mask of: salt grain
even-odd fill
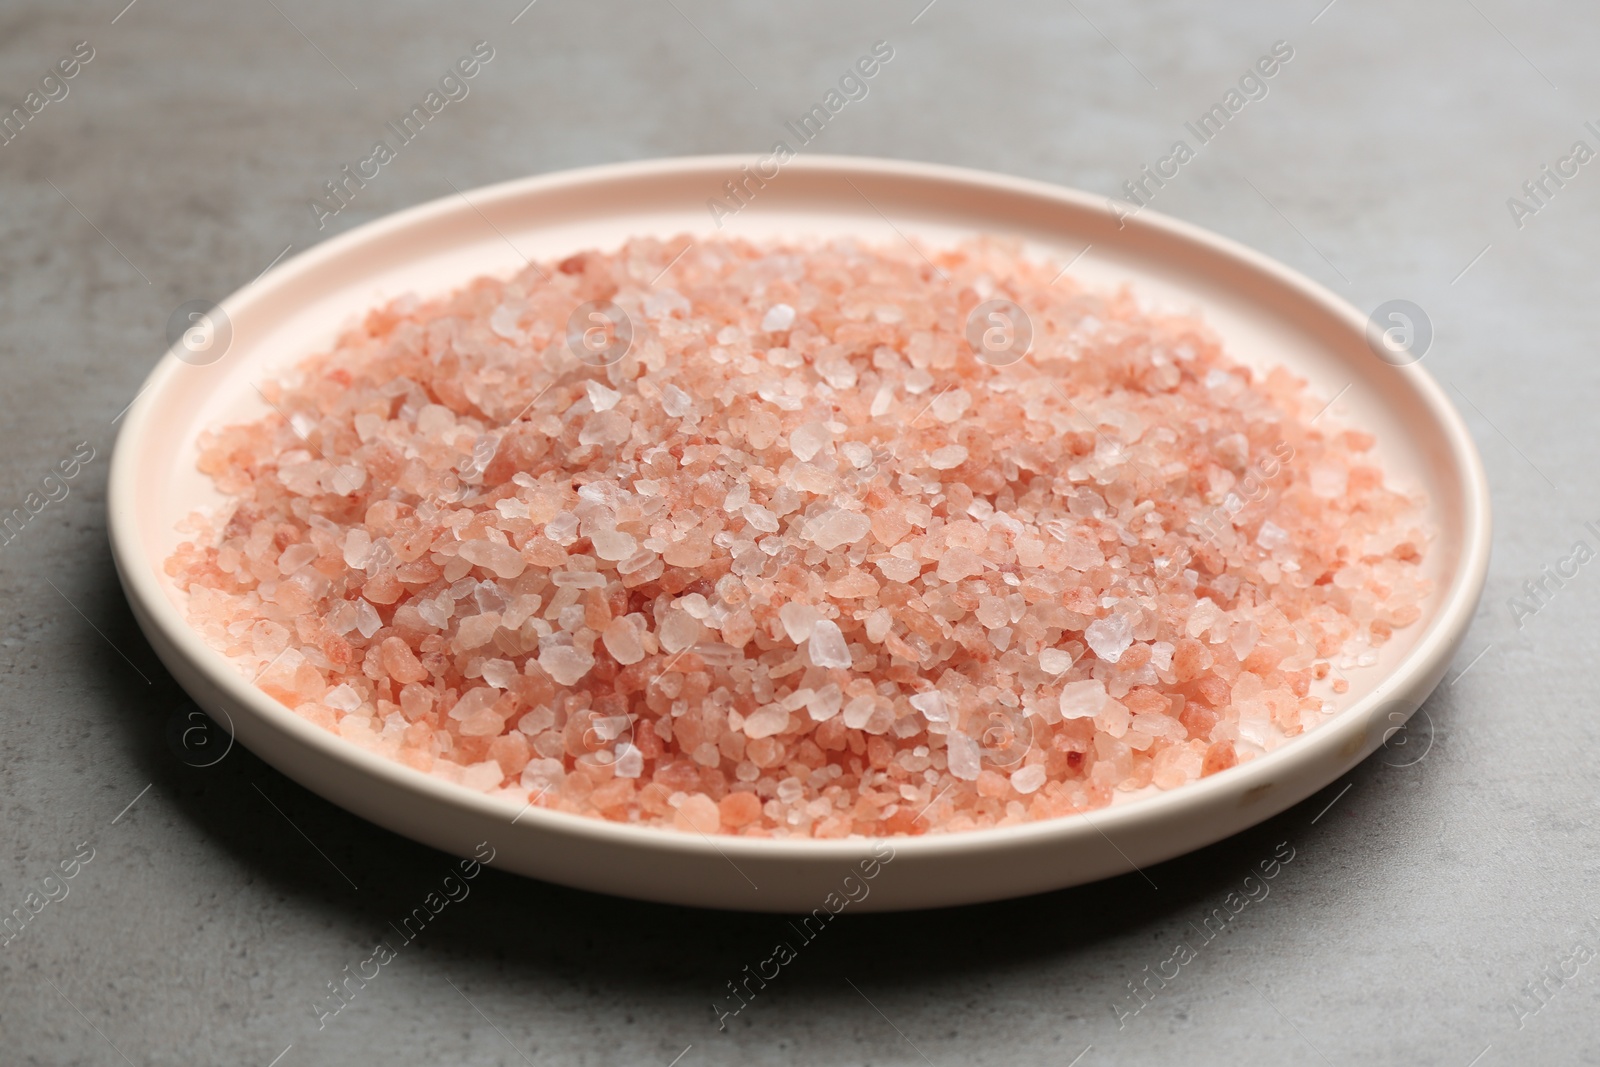
[[[1065,683],[1060,690],[1059,703],[1060,715],[1065,719],[1092,718],[1097,715],[1108,700],[1108,696],[1104,683],[1096,679]]]
[[[837,624],[830,620],[820,618],[813,626],[807,642],[807,649],[812,665],[819,667],[830,667],[847,668],[852,665],[852,660],[842,633]]]
[[[771,307],[764,315],[761,324],[761,329],[767,332],[780,332],[788,330],[795,321],[796,313],[794,308],[787,304],[780,303]]]
[[[558,684],[568,686],[575,684],[594,666],[594,656],[576,647],[555,645],[543,650],[538,657],[539,666]]]
[[[798,645],[809,638],[821,616],[811,605],[797,602],[791,602],[783,605],[779,610],[778,614],[784,630],[790,641]]]

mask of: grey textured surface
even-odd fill
[[[1391,1063],[1455,1065],[1600,1061],[1595,961],[1581,966],[1573,945],[1599,946],[1593,662],[1600,589],[1589,565],[1519,626],[1506,601],[1600,519],[1594,470],[1600,163],[1586,165],[1519,230],[1505,202],[1600,120],[1597,15],[1588,5],[1433,2],[983,4],[974,0],[799,4],[540,1],[515,18],[524,0],[326,5],[289,0],[56,2],[9,0],[0,8],[0,98],[8,110],[82,39],[96,56],[11,142],[0,147],[0,511],[16,507],[83,441],[97,456],[1,554],[0,911],[11,911],[86,839],[94,857],[0,955],[0,1061],[7,1064],[424,1063],[846,1064]],[[1366,308],[1400,296],[1427,308],[1438,334],[1427,361],[1467,414],[1493,483],[1498,526],[1489,592],[1449,683],[1425,705],[1433,746],[1412,766],[1375,758],[1314,799],[1251,832],[1147,872],[1077,890],[947,913],[843,917],[722,1033],[707,1005],[788,931],[782,918],[648,907],[488,873],[321,1031],[313,1003],[442,877],[448,858],[347,816],[238,750],[207,770],[177,761],[166,737],[185,701],[137,633],[107,556],[103,489],[116,418],[163,348],[166,316],[185,300],[226,295],[280,253],[450,189],[595,162],[765,147],[878,38],[893,42],[896,58],[826,131],[817,149],[971,165],[1113,193],[1281,38],[1294,60],[1159,196],[1156,206],[1284,259]],[[480,38],[497,52],[471,89],[320,234],[305,202]],[[1128,992],[1281,841],[1295,849],[1292,863],[1135,1016]]]

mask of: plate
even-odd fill
[[[1231,241],[1151,211],[1120,217],[1104,198],[1032,181],[942,166],[846,157],[792,159],[735,213],[708,206],[752,159],[724,155],[590,168],[514,181],[457,194],[368,223],[290,260],[221,302],[232,337],[212,336],[205,358],[178,344],[161,360],[125,417],[113,458],[108,493],[109,526],[116,567],[135,614],[151,644],[179,683],[253,752],[307,788],[376,824],[459,856],[494,854],[493,865],[567,886],[662,902],[753,911],[808,912],[849,896],[856,911],[915,909],[1007,898],[1075,885],[1146,867],[1243,830],[1311,796],[1377,749],[1436,686],[1465,633],[1485,582],[1490,536],[1488,492],[1480,461],[1461,419],[1421,364],[1379,359],[1368,339],[1368,317],[1304,276]],[[1105,810],[1018,826],[911,838],[826,840],[711,837],[530,808],[427,775],[346,742],[272,700],[189,627],[162,563],[181,539],[175,525],[188,513],[222,500],[196,468],[198,434],[217,423],[259,417],[268,411],[254,386],[327,346],[370,307],[406,293],[440,294],[483,274],[510,274],[531,260],[684,232],[697,236],[804,239],[849,236],[881,244],[914,239],[936,247],[985,232],[1020,239],[1028,253],[1055,259],[1092,287],[1130,283],[1145,302],[1199,314],[1220,334],[1233,357],[1254,366],[1287,365],[1329,399],[1339,422],[1373,431],[1391,483],[1425,490],[1435,537],[1425,561],[1435,588],[1418,623],[1396,632],[1375,665],[1351,673],[1352,687],[1324,724],[1246,764],[1174,790],[1122,794]]]

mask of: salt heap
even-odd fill
[[[1238,366],[1198,320],[1144,311],[1129,292],[1094,293],[992,241],[937,253],[843,243],[809,248],[649,239],[531,267],[507,282],[484,278],[441,300],[402,299],[380,310],[265,393],[275,412],[205,436],[199,466],[232,501],[224,514],[190,518],[189,537],[167,562],[195,627],[271,695],[312,722],[413,767],[525,804],[692,832],[811,837],[911,834],[1013,824],[1103,807],[1118,789],[1173,788],[1249,759],[1322,720],[1344,663],[1368,663],[1394,630],[1420,618],[1423,498],[1387,487],[1368,433],[1338,429],[1293,374]],[[965,317],[979,302],[1000,296],[1030,315],[1032,348],[1002,367],[968,347]],[[622,309],[633,335],[621,358],[581,359],[568,342],[568,316],[589,300]]]

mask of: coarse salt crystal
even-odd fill
[[[821,722],[832,718],[840,713],[843,705],[842,692],[838,684],[831,683],[815,691],[806,702],[808,713],[813,720]]]
[[[930,405],[933,415],[941,422],[950,423],[956,421],[970,408],[972,400],[971,395],[966,389],[958,388],[940,394]]]
[[[682,389],[669,383],[661,389],[661,400],[662,410],[671,417],[680,418],[689,414],[693,411],[694,405],[693,398]]]
[[[356,628],[364,638],[371,638],[382,625],[382,621],[374,607],[367,600],[358,598],[355,602],[356,612]]]
[[[615,410],[601,410],[590,416],[584,423],[578,436],[579,444],[584,445],[616,446],[627,442],[632,432],[632,421],[624,414]]]
[[[1126,615],[1114,613],[1090,623],[1084,632],[1085,640],[1098,657],[1108,663],[1116,663],[1133,642],[1132,627]]]
[[[817,667],[849,668],[852,664],[852,659],[841,631],[837,624],[827,619],[819,619],[813,624],[807,644],[807,650],[812,664]]]
[[[1059,699],[1060,714],[1065,719],[1091,718],[1098,714],[1109,698],[1104,683],[1098,680],[1087,680],[1068,683],[1062,687]]]
[[[830,509],[811,522],[806,531],[807,536],[822,549],[830,550],[849,544],[853,544],[865,538],[871,529],[871,521],[867,516],[858,512]]]
[[[542,650],[538,658],[539,666],[555,681],[561,685],[573,685],[586,675],[595,663],[593,655],[575,647],[555,645]]]
[[[625,617],[615,617],[607,623],[602,635],[603,642],[608,652],[621,664],[630,665],[644,658],[644,649],[637,630]]]
[[[811,605],[798,602],[789,602],[780,607],[778,614],[784,629],[790,640],[798,644],[807,640],[811,635],[816,624],[822,617]]]
[[[965,781],[976,781],[981,770],[981,754],[977,742],[966,734],[953,730],[947,737],[947,755],[949,772],[955,778]]]
[[[339,711],[350,712],[360,707],[362,703],[360,695],[348,684],[342,684],[328,691],[322,698],[322,703]]]
[[[621,400],[622,394],[606,386],[601,382],[591,379],[584,383],[591,406],[597,412],[610,411]]]
[[[1058,675],[1063,673],[1072,666],[1074,659],[1070,652],[1059,649],[1048,648],[1040,651],[1039,656],[1039,663],[1041,670],[1051,675]]]
[[[935,689],[910,696],[909,701],[911,706],[921,712],[928,721],[941,723],[949,721],[949,715],[943,695]]]
[[[745,735],[752,739],[767,738],[783,732],[789,725],[790,713],[779,705],[770,704],[757,709],[745,719],[743,728]]]
[[[1035,792],[1045,784],[1047,772],[1043,764],[1032,764],[1019,769],[1011,774],[1010,781],[1013,788],[1020,794],[1027,795]]]
[[[611,561],[621,561],[630,557],[637,549],[637,541],[632,535],[613,529],[600,529],[589,535],[596,554],[600,559]]]
[[[761,325],[762,330],[768,332],[778,332],[787,331],[794,323],[796,316],[795,309],[787,304],[780,303],[769,308],[763,317]]]
[[[821,422],[809,422],[798,427],[790,433],[790,450],[796,458],[807,463],[831,441],[831,432]]]

